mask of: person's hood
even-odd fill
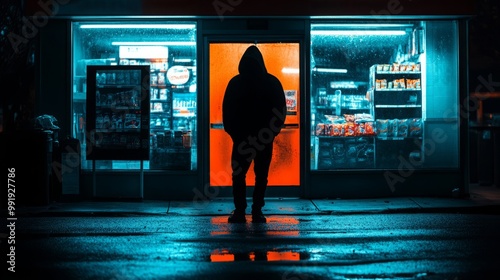
[[[268,72],[264,63],[263,57],[260,51],[256,46],[252,45],[246,49],[245,53],[243,54],[238,67],[238,70],[241,75],[249,77],[256,76],[260,76]]]

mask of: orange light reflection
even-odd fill
[[[261,253],[257,252],[250,252],[247,254],[238,254],[239,258],[235,258],[235,254],[231,253],[228,249],[224,249],[220,250],[216,249],[211,253],[210,258],[211,262],[223,262],[246,261],[269,261],[267,262],[276,261],[300,261],[300,253],[291,251],[275,251],[273,250],[269,251],[265,251]],[[255,257],[259,254],[260,258]],[[265,255],[265,258],[261,257]]]
[[[285,216],[273,216],[267,217],[267,224],[251,224],[251,215],[246,215],[247,222],[245,225],[250,233],[256,226],[258,231],[263,231],[265,235],[274,236],[299,236],[300,232],[297,227],[299,220],[293,217]],[[211,218],[211,224],[215,227],[211,232],[211,236],[225,235],[229,235],[232,233],[229,227],[227,226],[232,225],[228,223],[227,216],[217,216]]]

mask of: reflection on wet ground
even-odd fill
[[[293,217],[287,216],[271,216],[267,217],[267,223],[261,224],[257,224],[251,223],[251,216],[247,214],[247,223],[243,224],[232,224],[228,223],[228,216],[222,216],[212,217],[211,220],[212,227],[211,234],[212,236],[223,235],[229,235],[241,231],[243,232],[269,236],[299,236],[299,220]]]
[[[282,251],[278,250],[262,251],[240,252],[233,252],[228,249],[215,249],[210,255],[210,262],[223,262],[246,261],[266,261],[270,262],[275,261],[298,261],[307,259],[306,254],[301,253],[292,251]]]

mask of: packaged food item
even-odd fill
[[[366,135],[365,124],[364,122],[360,122],[362,123],[358,123],[356,127],[356,131],[355,135],[358,136],[362,136]]]
[[[383,70],[383,65],[382,64],[378,64],[377,66],[376,64],[376,72],[382,72]]]
[[[351,114],[344,114],[345,121],[348,122],[354,122],[355,120],[355,115]]]
[[[355,114],[354,117],[356,122],[373,121],[373,118],[371,114],[365,113],[357,113],[359,114]]]
[[[400,66],[398,63],[393,63],[391,69],[392,72],[399,72]]]
[[[344,134],[344,124],[332,124],[332,132],[331,130],[332,136],[343,136]]]
[[[316,126],[316,134],[317,136],[321,136],[325,134],[325,124],[323,123],[318,123]]]
[[[151,85],[158,85],[158,76],[154,73],[153,74],[152,73],[150,77],[151,79]]]
[[[403,78],[399,79],[395,79],[393,82],[395,90],[396,89],[404,89],[406,87],[405,84],[405,79]]]
[[[386,89],[388,87],[387,82],[387,80],[386,79],[382,79],[380,85],[380,89]]]
[[[365,135],[375,135],[375,131],[373,122],[365,122],[364,125]]]
[[[389,72],[391,68],[391,65],[387,64],[384,64],[383,67],[383,71],[385,72]]]
[[[324,135],[328,136],[332,136],[332,131],[333,127],[332,124],[325,124],[325,131]]]
[[[390,137],[397,137],[398,135],[398,119],[393,119],[388,121],[388,131],[387,136]]]
[[[164,89],[160,89],[159,92],[159,99],[162,100],[167,100],[167,89],[163,88]]]
[[[408,79],[406,80],[407,86],[407,88],[410,89],[420,89],[421,85],[420,87],[420,79]]]
[[[161,72],[159,73],[158,73],[157,77],[157,81],[158,85],[165,85],[165,73]]]
[[[397,137],[408,137],[408,120],[406,119],[399,119],[397,122],[398,126],[397,131]]]
[[[344,136],[356,136],[357,130],[357,124],[353,122],[350,122],[346,123],[344,131]]]
[[[377,135],[381,137],[387,137],[388,133],[389,125],[389,120],[385,119],[378,119],[376,123],[376,125]]]
[[[420,118],[413,118],[415,119],[411,119],[410,118],[408,127],[409,129],[409,136],[412,137],[420,137],[422,134],[422,123]]]

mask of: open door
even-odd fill
[[[257,45],[263,55],[267,71],[277,77],[282,83],[287,100],[288,112],[284,128],[275,140],[272,160],[269,173],[268,186],[300,186],[300,128],[299,124],[300,116],[300,47],[299,43],[263,43]],[[209,138],[210,148],[209,152],[210,162],[210,185],[216,187],[231,186],[231,168],[230,163],[232,140],[224,130],[222,122],[222,103],[226,87],[230,79],[238,73],[238,65],[241,58],[250,43],[209,43],[209,79],[210,121]],[[252,164],[247,175],[247,186],[254,186],[255,180]]]

